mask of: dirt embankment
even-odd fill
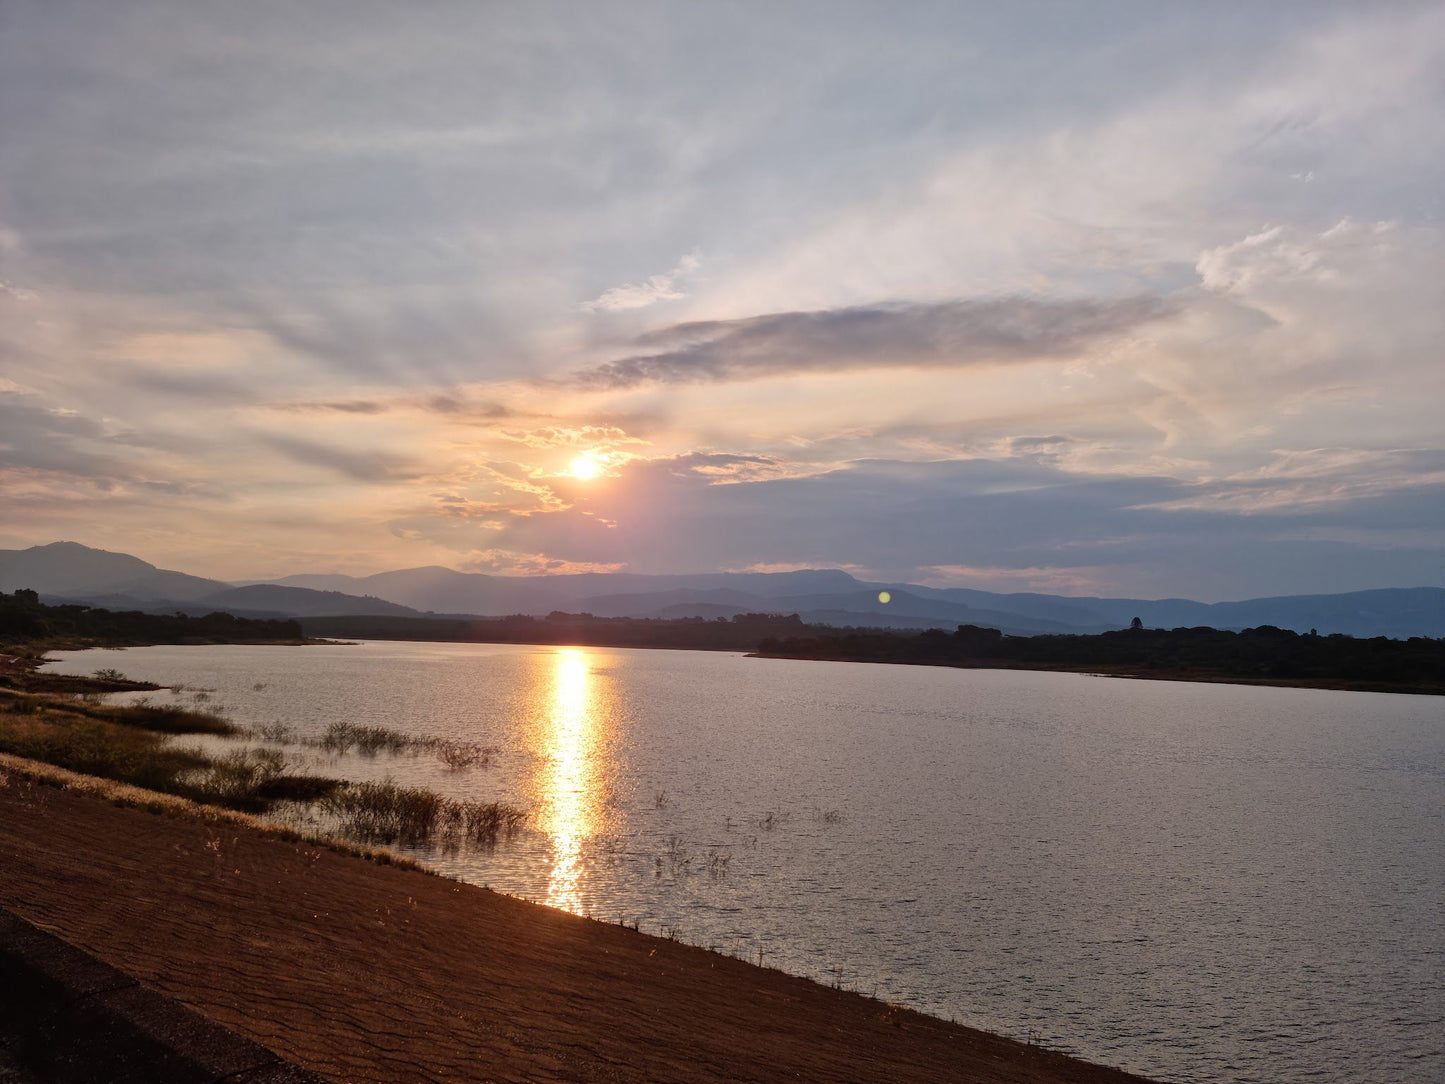
[[[0,787],[0,904],[278,1054],[336,1081],[888,1081],[1065,1082],[1122,1084],[1133,1077],[676,943],[576,917],[436,877],[269,837],[247,827],[160,816],[11,776]]]

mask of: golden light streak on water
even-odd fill
[[[552,684],[552,695],[544,748],[548,765],[545,775],[543,830],[551,837],[552,863],[545,903],[580,914],[583,909],[580,891],[584,872],[580,859],[584,842],[601,832],[603,819],[600,789],[600,696],[591,672],[588,652],[570,648],[558,651]]]

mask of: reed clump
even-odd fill
[[[95,718],[165,734],[205,734],[228,736],[238,733],[239,728],[232,722],[214,713],[197,711],[166,704],[158,705],[143,701],[132,705],[113,705],[87,706],[80,711]]]
[[[526,812],[507,804],[450,799],[422,788],[400,786],[391,782],[352,784],[337,779],[294,772],[283,750],[252,746],[220,754],[173,744],[175,735],[244,736],[290,745],[295,735],[285,724],[245,729],[211,712],[143,700],[124,706],[47,693],[29,693],[0,688],[0,752],[73,772],[218,807],[250,813],[267,812],[276,802],[314,803],[339,819],[342,834],[363,842],[423,845],[436,841],[487,844],[516,831],[526,821]],[[366,756],[431,750],[448,767],[457,770],[487,764],[495,750],[470,742],[414,737],[386,728],[334,722],[320,739],[305,743],[337,754],[355,750]]]
[[[334,755],[343,755],[354,750],[365,757],[374,757],[381,753],[397,755],[430,751],[448,768],[454,771],[488,766],[495,749],[472,742],[431,737],[418,737],[384,727],[359,725],[345,722],[336,722],[329,725],[323,735],[312,744]]]
[[[342,785],[341,781],[319,776],[291,773],[287,757],[275,749],[249,748],[234,751],[222,756],[210,757],[198,753],[206,763],[181,778],[178,792],[197,801],[249,812],[264,812],[278,801],[313,802],[324,798]]]
[[[467,838],[470,842],[486,844],[495,842],[500,838],[513,834],[527,820],[527,812],[504,803],[494,802],[490,803],[460,802],[462,824]]]
[[[403,786],[386,781],[353,784],[337,790],[321,799],[320,808],[338,818],[343,834],[367,842],[425,845],[437,840],[455,840],[459,837],[473,843],[489,843],[515,831],[526,819],[526,812],[504,803],[482,803],[450,799],[423,788]]]
[[[273,723],[256,726],[251,728],[250,733],[261,740],[285,744],[292,743],[295,739],[294,728],[278,720]]]
[[[321,800],[320,808],[340,818],[344,834],[371,842],[418,844],[428,842],[433,837],[446,810],[447,799],[423,788],[401,786],[390,782],[366,782],[341,788]]]
[[[397,754],[409,751],[418,746],[417,740],[403,733],[383,727],[365,726],[343,722],[336,722],[329,725],[316,744],[325,751],[341,756],[354,749],[363,756],[374,757],[382,752]]]
[[[476,743],[441,739],[432,739],[429,743],[440,761],[448,768],[454,771],[458,771],[474,767],[486,767],[490,762],[490,757],[493,751]]]

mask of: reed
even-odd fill
[[[278,721],[270,724],[264,724],[251,728],[251,733],[256,737],[266,741],[284,744],[293,743],[295,736],[293,727]]]
[[[165,734],[207,734],[225,736],[237,734],[240,730],[235,724],[214,713],[191,710],[172,705],[159,705],[143,701],[132,705],[108,705],[76,707],[72,709],[94,718]]]
[[[490,763],[491,750],[475,743],[440,739],[433,739],[429,743],[440,761],[451,770],[458,771],[478,766],[485,767]]]
[[[198,753],[167,747],[160,735],[139,729],[122,727],[97,719],[40,708],[32,712],[8,713],[0,719],[0,751],[53,765],[82,774],[100,776],[147,789],[176,792],[182,774],[204,766],[205,760]]]
[[[437,841],[455,841],[459,838],[472,843],[492,843],[520,827],[528,814],[505,803],[481,803],[449,799],[423,788],[403,786],[388,781],[351,784],[321,798],[320,808],[338,818],[342,834],[365,842],[392,843],[420,846]]]
[[[365,726],[342,722],[337,722],[329,725],[323,735],[316,744],[326,751],[339,755],[344,754],[354,749],[363,756],[372,757],[383,751],[394,754],[406,752],[418,746],[417,740],[403,733],[383,727]]]
[[[198,749],[176,746],[166,739],[177,734],[231,734],[237,730],[232,724],[208,714],[143,703],[128,706],[90,705],[77,700],[35,696],[6,696],[0,706],[0,751],[87,775],[180,796],[203,803],[254,812],[263,811],[279,800],[308,801],[322,796],[340,783],[314,776],[292,774],[284,755],[274,750],[244,750],[217,757]]]
[[[460,802],[461,820],[466,836],[471,842],[487,844],[493,843],[503,836],[512,834],[523,824],[527,817],[526,812],[510,805],[494,802],[490,803]]]
[[[368,842],[420,845],[432,840],[451,803],[440,795],[422,788],[400,786],[390,782],[365,782],[338,789],[321,800],[320,808],[340,818],[343,834]]]

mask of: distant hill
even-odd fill
[[[738,602],[744,609],[757,610],[759,601],[789,596],[858,590],[860,581],[840,570],[804,570],[780,573],[712,573],[689,575],[647,575],[627,573],[590,573],[528,577],[513,577],[460,572],[435,565],[358,577],[338,575],[296,575],[275,580],[278,584],[375,596],[428,612],[500,615],[584,609],[601,614],[612,596],[635,597],[658,595],[658,600],[645,604],[658,607],[692,599],[663,599],[664,594],[675,591],[726,595],[698,601]],[[776,611],[776,605],[761,608]]]
[[[257,615],[295,617],[340,616],[421,616],[417,610],[370,596],[358,597],[334,591],[324,591],[270,584],[255,584],[221,591],[196,601],[217,610]]]
[[[182,612],[196,616],[217,610],[249,618],[286,618],[306,616],[415,615],[416,610],[385,600],[273,585],[232,586],[223,582],[162,569],[129,555],[94,549],[72,542],[59,542],[23,550],[0,551],[0,591],[33,588],[51,603],[79,602],[116,611],[131,610],[153,613]]]
[[[0,553],[0,591],[30,586],[48,597],[83,601],[116,609],[131,607],[155,612],[221,610],[241,615],[307,616],[402,616],[419,613],[452,616],[544,615],[556,611],[611,617],[726,617],[747,613],[797,613],[806,623],[865,628],[952,628],[966,624],[999,629],[1010,634],[1095,633],[1127,627],[1135,616],[1150,628],[1209,627],[1234,630],[1270,625],[1298,632],[1340,633],[1358,637],[1445,637],[1445,589],[1420,587],[1205,603],[1184,599],[1092,598],[861,581],[842,570],[674,575],[611,573],[507,577],[429,566],[356,577],[334,574],[302,574],[240,587],[158,568],[136,558],[66,542]],[[878,600],[881,590],[892,596],[887,604]]]
[[[1122,627],[1138,615],[1147,627],[1167,628],[1207,626],[1222,629],[1243,629],[1267,624],[1300,632],[1342,633],[1358,637],[1445,636],[1445,588],[1421,588],[1380,589],[1328,595],[1282,596],[1211,604],[1185,599],[1149,600],[1052,596],[1035,594],[1001,594],[965,589],[911,589],[971,605],[982,604],[996,610],[1021,614],[1097,631]]]
[[[223,582],[160,569],[134,556],[91,548],[72,542],[57,542],[22,550],[0,550],[0,592],[28,588],[52,596],[79,599],[86,596],[112,596],[140,601],[161,600],[189,601],[230,587]]]

